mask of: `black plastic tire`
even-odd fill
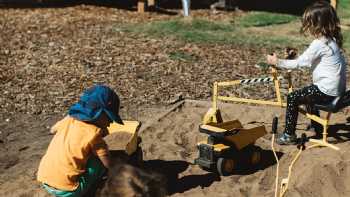
[[[254,166],[259,164],[261,160],[261,150],[259,148],[255,148],[252,152],[250,158],[250,164]]]
[[[217,169],[218,173],[222,176],[227,176],[232,174],[235,167],[235,161],[233,159],[229,158],[218,158],[217,163]]]

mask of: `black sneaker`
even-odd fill
[[[277,140],[276,138],[276,143],[280,145],[295,145],[297,142],[297,137],[294,133],[294,135],[290,135],[284,132],[282,134],[278,135]]]

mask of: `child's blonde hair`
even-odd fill
[[[324,1],[318,1],[307,8],[304,13],[302,19],[302,24],[301,33],[309,33],[314,36],[318,37],[323,36],[329,39],[334,39],[340,48],[342,48],[343,42],[343,38],[341,32],[340,21],[335,10],[328,2]]]

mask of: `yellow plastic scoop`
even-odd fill
[[[135,121],[131,121],[123,120],[124,125],[113,122],[108,128],[109,134],[106,138],[105,138],[108,144],[110,149],[118,149],[125,150],[128,155],[130,155],[136,151],[138,144],[137,137],[138,139],[138,131],[141,125],[141,122]]]
[[[108,127],[109,133],[110,134],[117,132],[124,132],[133,133],[137,132],[137,131],[141,125],[141,123],[137,121],[133,121],[123,120],[124,125],[114,122]]]

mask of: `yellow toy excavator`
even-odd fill
[[[206,141],[199,142],[197,145],[199,152],[199,156],[195,160],[195,164],[197,164],[204,169],[218,172],[221,175],[229,175],[236,169],[257,164],[260,162],[261,156],[261,152],[259,147],[254,146],[255,141],[266,134],[265,126],[260,126],[248,129],[244,128],[239,120],[235,120],[224,122],[219,109],[218,108],[218,100],[230,101],[247,103],[264,104],[279,106],[286,106],[282,101],[279,89],[280,85],[279,81],[283,78],[277,76],[277,72],[275,68],[272,68],[272,76],[264,78],[257,78],[220,82],[215,82],[213,86],[213,99],[212,106],[204,116],[202,123],[199,127],[199,131],[209,135]],[[270,82],[274,83],[276,91],[277,101],[258,100],[233,97],[220,96],[218,93],[219,87],[245,84],[270,83]]]

